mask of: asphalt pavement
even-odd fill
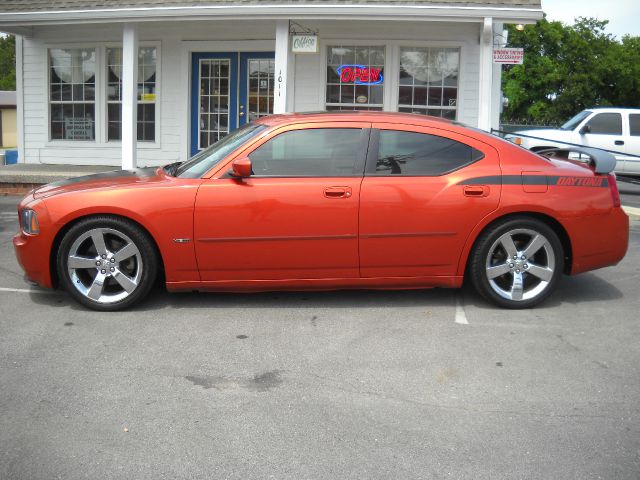
[[[0,479],[360,479],[636,479],[640,478],[640,220],[632,221],[629,253],[620,265],[562,280],[559,290],[542,307],[524,311],[501,310],[488,305],[469,290],[232,294],[169,294],[159,289],[137,309],[120,313],[96,313],[77,306],[65,293],[44,291],[25,284],[12,250],[11,237],[17,229],[15,213],[16,198],[0,196]]]
[[[617,182],[619,191],[621,196],[621,200],[623,205],[635,208],[640,208],[640,177],[637,179],[634,178],[632,182],[627,180],[621,179]]]

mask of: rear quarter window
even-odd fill
[[[424,133],[388,130],[379,131],[378,152],[375,169],[367,173],[372,175],[427,176],[440,176],[460,169],[484,158],[484,153],[468,145],[449,138]]]

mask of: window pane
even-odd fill
[[[276,176],[302,176],[321,177],[344,176],[352,175],[355,163],[360,154],[361,129],[315,129],[311,130],[301,130],[285,132],[270,140],[250,154],[255,175]]]
[[[630,122],[630,135],[633,136],[640,136],[640,114],[630,114],[629,118]]]
[[[138,117],[136,129],[138,141],[155,141],[155,119],[157,51],[156,47],[139,47],[138,54],[137,89],[138,103],[137,113]],[[108,113],[108,141],[120,141],[122,128],[121,119],[122,84],[123,53],[122,48],[107,48],[107,91]]]
[[[588,126],[590,126],[590,134],[597,134],[622,135],[622,119],[621,114],[615,113],[600,113],[588,122]]]
[[[445,174],[468,165],[483,158],[483,153],[465,144],[446,138],[432,135],[410,132],[384,130],[380,132],[379,151],[375,174],[381,175],[436,176]]]
[[[73,48],[71,49],[49,49],[49,85],[50,137],[54,140],[95,140],[95,66],[96,56],[94,49]]]
[[[458,49],[415,47],[402,47],[400,51],[399,102],[399,111],[423,114],[455,119],[457,107],[459,67],[460,55]]]
[[[385,47],[349,46],[331,46],[327,48],[326,98],[326,105],[328,110],[360,110],[381,109],[383,102],[384,76]]]

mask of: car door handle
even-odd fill
[[[328,187],[324,189],[324,197],[334,199],[343,198],[347,198],[351,197],[352,193],[351,187],[339,187]]]
[[[625,142],[621,140],[617,140],[613,143],[615,143],[615,145],[624,145]]]
[[[478,186],[465,186],[463,190],[465,196],[474,197],[485,197],[489,195],[490,191],[489,186],[480,185]]]

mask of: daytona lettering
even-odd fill
[[[557,186],[566,186],[589,187],[599,187],[603,186],[604,178],[602,177],[558,177],[556,183]]]

